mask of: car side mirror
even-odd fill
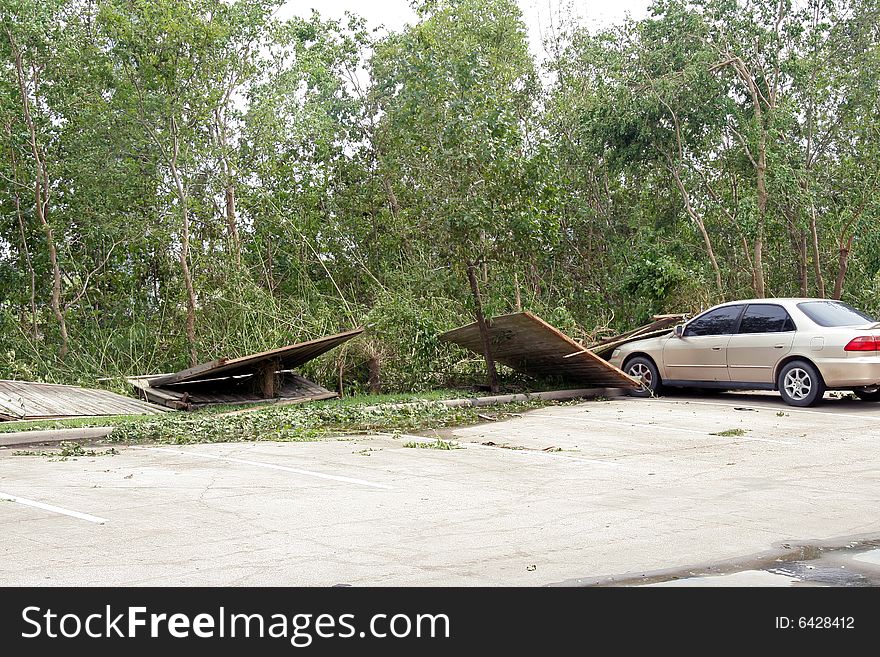
[[[679,324],[674,327],[674,333],[675,337],[680,338],[682,338],[684,334],[685,325],[683,324]]]

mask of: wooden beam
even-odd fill
[[[280,381],[279,382],[280,358],[269,359],[258,364],[255,376],[255,384],[260,395],[265,399],[271,399],[275,398]]]

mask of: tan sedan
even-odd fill
[[[707,310],[665,335],[627,343],[613,352],[610,362],[642,382],[643,388],[633,394],[640,396],[653,396],[665,386],[725,389],[778,390],[784,401],[792,406],[810,406],[820,402],[826,390],[852,390],[861,400],[880,401],[880,325],[870,316],[839,301],[823,299],[758,299],[726,303]]]

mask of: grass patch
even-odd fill
[[[115,448],[111,448],[104,450],[98,450],[86,449],[76,442],[65,441],[60,443],[60,450],[43,450],[39,451],[29,450],[21,450],[12,452],[13,456],[34,456],[49,457],[53,460],[64,461],[69,458],[82,457],[113,456],[119,453]]]
[[[469,425],[483,422],[479,415],[486,409],[469,407],[449,408],[436,401],[422,401],[402,407],[392,407],[398,402],[415,400],[397,396],[383,404],[376,404],[376,397],[363,397],[315,402],[302,405],[271,405],[243,414],[226,415],[214,413],[171,413],[133,422],[120,422],[105,441],[119,443],[157,443],[178,444],[268,440],[281,441],[311,441],[331,436],[385,432],[393,431],[407,433]],[[492,408],[499,413],[517,413],[559,403],[533,399],[528,402],[500,405]]]
[[[259,402],[251,404],[229,404],[208,406],[185,413],[170,411],[160,415],[132,415],[71,418],[51,420],[33,420],[0,422],[0,433],[75,428],[88,428],[104,426],[130,425],[140,422],[156,423],[161,424],[171,417],[184,415],[189,418],[205,418],[243,410],[251,410],[256,413],[263,412],[281,411],[285,406],[274,403]],[[358,408],[364,406],[416,402],[434,402],[439,400],[488,396],[490,393],[459,389],[439,389],[420,393],[404,393],[369,395],[362,395],[311,403],[303,406],[313,407],[322,404],[329,404],[337,408]]]
[[[438,400],[485,395],[465,390],[442,389],[424,393],[369,395],[327,400],[298,405],[263,404],[254,406],[246,413],[227,413],[250,408],[245,406],[216,406],[189,412],[170,412],[157,415],[78,418],[59,420],[0,423],[0,432],[31,430],[113,426],[115,430],[101,442],[124,444],[149,443],[179,444],[247,441],[312,441],[332,436],[393,432],[412,433],[478,424],[484,421],[479,415],[486,413],[486,408],[468,407],[448,408]],[[551,401],[534,399],[524,402],[496,405],[492,407],[492,413],[500,417],[543,407],[576,404],[583,400]]]
[[[747,431],[741,428],[734,428],[710,434],[713,435],[727,437],[743,436],[746,435]]]
[[[460,449],[458,445],[452,442],[443,441],[438,439],[430,442],[421,442],[409,441],[402,445],[406,448],[429,449],[445,450]]]

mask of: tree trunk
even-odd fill
[[[518,278],[518,273],[514,271],[515,300],[515,308],[516,312],[522,312],[522,304],[521,297],[520,284]]]
[[[841,300],[846,275],[848,268],[848,263],[853,241],[852,235],[846,243],[841,243],[839,250],[838,272],[835,281],[834,289],[832,299]]]
[[[69,351],[69,343],[68,334],[65,317],[61,305],[61,274],[60,267],[58,263],[57,252],[54,240],[54,234],[53,230],[46,219],[43,211],[39,214],[46,238],[50,261],[53,273],[53,278],[51,302],[53,313],[59,325],[61,340],[61,346],[59,351],[59,355],[62,360],[65,359]]]
[[[711,240],[702,217],[693,206],[690,196],[684,185],[677,167],[670,164],[669,169],[671,172],[682,197],[685,207],[687,213],[698,227],[714,272],[716,287],[719,295],[723,295],[723,283],[720,269]]]
[[[29,306],[31,315],[30,322],[30,329],[33,341],[37,341],[38,336],[36,300],[36,274],[32,262],[28,246],[24,223],[20,209],[20,201],[18,191],[15,194],[15,202],[19,226],[22,242],[22,247],[29,276]]]
[[[787,229],[792,248],[794,255],[794,267],[798,283],[799,295],[805,298],[808,294],[808,288],[809,284],[808,279],[807,250],[807,235],[805,231],[797,226],[795,215],[795,210],[787,208],[783,211],[787,221]]]
[[[491,343],[487,323],[483,311],[481,296],[476,272],[477,264],[473,262],[467,262],[467,273],[474,300],[475,315],[481,337],[487,370],[488,383],[490,391],[494,393],[499,390],[497,372],[491,348]]]
[[[343,377],[344,371],[344,366],[345,362],[344,358],[338,358],[338,367],[337,371],[338,379],[337,391],[340,399],[344,398],[344,381]]]
[[[810,222],[812,254],[813,268],[817,286],[817,293],[820,298],[824,298],[826,293],[821,263],[817,222],[815,205],[811,202],[811,217]]]
[[[176,123],[172,118],[171,122],[172,142],[172,157],[170,161],[171,173],[175,183],[180,208],[181,228],[181,244],[179,257],[183,276],[187,299],[186,330],[187,349],[189,353],[190,367],[198,364],[195,334],[196,297],[191,270],[189,264],[190,226],[188,207],[188,194],[181,178],[178,166],[179,146],[179,138]]]
[[[374,354],[368,359],[367,364],[369,376],[369,387],[371,394],[380,394],[382,390],[381,381],[381,361],[378,356]]]
[[[764,225],[766,217],[768,194],[766,187],[766,161],[767,137],[766,130],[762,129],[758,152],[758,157],[756,169],[757,185],[757,233],[754,244],[755,292],[757,299],[766,297],[763,256]]]
[[[53,314],[59,325],[61,344],[58,356],[63,360],[69,352],[68,332],[61,302],[61,273],[54,236],[54,232],[48,220],[48,213],[50,190],[46,161],[38,146],[36,130],[31,111],[21,51],[8,29],[7,34],[13,54],[24,119],[28,129],[30,146],[34,162],[34,182],[33,186],[35,205],[35,213],[44,233],[52,272],[51,306]]]
[[[237,224],[235,186],[231,167],[228,160],[227,147],[227,127],[225,118],[218,109],[214,111],[216,127],[217,141],[220,152],[220,161],[223,179],[225,199],[225,215],[227,227],[227,232],[235,254],[237,264],[241,265],[241,247]]]
[[[396,221],[399,217],[400,211],[400,205],[395,193],[390,179],[386,173],[382,179],[383,188],[385,192],[388,203],[392,216]]]
[[[195,326],[196,301],[192,276],[189,264],[189,222],[188,211],[184,205],[181,212],[183,225],[180,260],[187,298],[186,331],[187,347],[189,354],[190,366],[195,366],[198,362],[196,349]]]
[[[800,295],[803,297],[808,297],[808,280],[807,261],[807,237],[803,234],[799,236],[798,247],[798,252],[797,267],[798,271]]]
[[[815,98],[812,91],[809,95],[806,111],[807,123],[806,155],[805,159],[807,174],[802,184],[806,197],[810,199],[810,230],[813,272],[816,281],[817,293],[820,298],[825,298],[825,286],[821,262],[817,216],[814,197],[812,195],[811,183],[814,160],[814,134]],[[819,21],[821,3],[813,3],[811,22],[811,30],[816,31]],[[816,66],[811,66],[809,89],[813,91],[816,87],[815,83],[820,69]],[[818,55],[814,46],[813,56]]]
[[[36,300],[36,275],[28,244],[24,218],[22,213],[20,193],[16,187],[13,196],[16,215],[19,229],[25,263],[29,276],[29,304],[31,316],[30,321],[30,330],[33,340],[37,341],[38,335]],[[17,183],[19,179],[18,174],[17,160],[14,149],[10,149],[10,158],[13,180]],[[12,139],[11,125],[7,123],[6,130],[11,145]]]

